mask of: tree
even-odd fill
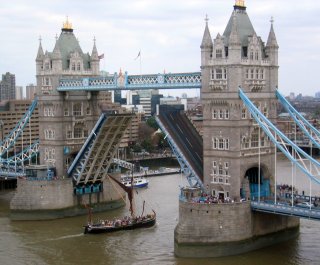
[[[152,116],[152,117],[149,118],[146,122],[147,125],[152,128],[156,130],[158,130],[159,127],[155,119],[156,118]]]

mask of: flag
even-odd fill
[[[103,59],[104,57],[104,53],[98,56],[99,59]]]
[[[139,59],[137,58],[141,57],[141,52],[140,50],[137,56],[134,60]]]

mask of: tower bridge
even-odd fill
[[[62,216],[71,215],[63,210],[72,208],[73,212],[84,213],[83,204],[91,204],[102,210],[121,206],[119,194],[112,193],[112,181],[107,178],[107,172],[121,138],[131,118],[127,113],[102,114],[100,107],[105,92],[115,90],[173,89],[201,88],[201,98],[203,109],[203,139],[190,125],[187,118],[178,110],[160,115],[157,120],[189,181],[190,187],[183,190],[179,203],[179,222],[175,230],[175,254],[179,256],[206,257],[236,254],[270,244],[270,237],[282,241],[297,235],[300,217],[319,219],[318,209],[303,209],[295,207],[294,203],[282,205],[277,195],[276,156],[278,150],[282,151],[292,162],[305,173],[306,180],[319,184],[319,162],[304,152],[274,126],[277,116],[278,98],[282,104],[287,104],[276,89],[278,85],[278,45],[272,21],[266,45],[256,33],[247,13],[244,1],[236,1],[229,21],[223,34],[217,33],[216,38],[212,39],[207,19],[201,44],[201,72],[145,75],[116,74],[104,77],[99,76],[99,58],[95,40],[91,54],[83,52],[73,33],[71,23],[66,22],[52,52],[43,52],[41,40],[36,58],[37,78],[37,88],[40,130],[40,163],[56,170],[57,180],[41,178],[38,185],[18,178],[18,192],[11,204],[12,211],[18,217],[27,210],[33,217],[43,210],[62,211]],[[308,124],[290,106],[286,105],[294,120],[314,144],[318,145],[318,131]],[[232,203],[195,203],[195,197],[201,197],[205,194],[211,199],[221,201],[232,201]],[[2,151],[12,142],[2,142]],[[295,151],[288,151],[288,145]],[[38,198],[45,195],[45,201]]]

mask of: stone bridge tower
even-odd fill
[[[229,197],[238,201],[240,196],[249,197],[249,182],[253,194],[258,183],[258,175],[260,175],[260,183],[264,185],[262,191],[269,194],[269,183],[274,171],[274,149],[270,144],[266,137],[253,120],[238,95],[238,88],[241,87],[267,117],[272,120],[276,120],[276,100],[274,92],[278,84],[278,46],[273,27],[273,21],[271,21],[271,28],[266,46],[255,31],[249,18],[243,1],[237,1],[223,35],[218,34],[212,42],[207,20],[201,47],[202,88],[201,93],[202,102],[204,109],[204,178],[205,184],[213,195],[221,197]],[[258,174],[258,158],[259,149],[261,154],[261,170]],[[260,137],[260,149],[259,146],[259,135]]]
[[[99,75],[99,57],[94,39],[93,48],[91,54],[83,52],[74,34],[71,23],[67,20],[63,26],[60,36],[56,38],[55,46],[52,52],[43,52],[41,41],[40,42],[36,59],[36,68],[37,90],[39,115],[40,157],[40,163],[56,167],[58,176],[66,176],[66,171],[67,167],[74,155],[80,148],[100,115],[99,104],[99,92],[92,92],[78,91],[62,93],[57,91],[61,77],[70,79],[82,77],[94,77]]]
[[[266,46],[254,29],[247,14],[244,1],[237,0],[231,16],[223,35],[218,34],[213,41],[209,31],[207,20],[201,46],[201,61],[202,81],[201,98],[203,106],[203,131],[204,185],[208,192],[222,200],[228,197],[235,202],[229,203],[196,203],[185,200],[179,200],[179,222],[175,230],[175,255],[186,257],[215,257],[239,254],[291,238],[297,235],[299,224],[299,218],[252,212],[249,199],[241,203],[240,198],[257,198],[259,189],[261,196],[268,196],[272,191],[274,168],[274,148],[252,118],[239,97],[238,90],[240,86],[249,97],[270,120],[275,121],[277,114],[275,92],[278,82],[278,46],[273,28],[273,20]]]

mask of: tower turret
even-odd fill
[[[44,54],[41,41],[41,36],[39,39],[39,43],[38,52],[36,58],[36,71],[38,75],[39,73],[42,69],[43,65]]]
[[[98,52],[96,46],[96,39],[94,36],[94,41],[91,57],[91,61],[90,59],[91,64],[92,72],[96,74],[99,74],[100,69],[99,68],[99,64],[100,58],[99,60]]]
[[[266,54],[267,54],[272,65],[278,66],[278,51],[279,47],[277,42],[273,26],[273,23],[274,21],[272,17],[270,21],[271,22],[271,26],[267,42],[266,47]]]
[[[208,62],[212,57],[213,44],[210,32],[208,26],[208,18],[207,15],[205,20],[206,22],[205,29],[202,40],[201,47],[200,45],[201,51],[201,65],[203,66],[208,64]]]

